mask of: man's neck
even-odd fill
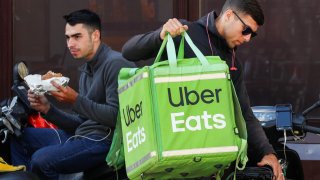
[[[220,36],[224,37],[223,29],[221,19],[219,15],[215,20],[215,24],[217,31],[218,32]]]
[[[99,42],[95,43],[93,47],[93,53],[89,56],[91,57],[86,58],[87,63],[88,62],[92,60],[95,56],[100,46],[101,42],[100,40]]]

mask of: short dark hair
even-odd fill
[[[80,23],[85,25],[93,29],[94,30],[98,29],[97,30],[101,31],[101,21],[99,16],[95,13],[91,11],[86,9],[81,9],[83,10],[74,11],[69,14],[62,17],[66,20],[66,23],[71,24],[69,25],[73,26]]]
[[[264,23],[264,16],[263,11],[260,6],[260,5],[257,0],[226,0],[225,4],[223,6],[221,13],[225,12],[227,9],[231,9],[237,12],[247,14],[251,16],[256,22],[259,26],[262,26]]]

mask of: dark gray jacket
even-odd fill
[[[105,44],[101,44],[96,54],[92,60],[82,65],[79,69],[81,71],[79,85],[79,94],[73,107],[74,114],[64,112],[53,106],[52,105],[46,116],[47,119],[55,124],[60,128],[69,132],[79,135],[95,135],[106,136],[109,128],[114,129],[117,117],[118,109],[119,106],[117,89],[118,85],[117,81],[118,79],[118,74],[121,68],[126,67],[134,67],[134,63],[128,61],[123,58],[121,54],[113,50]]]
[[[253,150],[258,153],[260,158],[264,155],[271,153],[275,153],[258,121],[254,116],[250,106],[250,103],[244,81],[243,69],[241,64],[237,58],[235,62],[236,71],[230,71],[233,82],[239,99],[243,115],[246,121],[248,133],[248,137],[249,149]],[[142,60],[146,60],[152,57],[155,57],[161,45],[162,41],[160,38],[161,26],[158,30],[149,32],[145,34],[136,35],[125,44],[122,50],[123,56],[127,59],[133,61]],[[189,28],[187,32],[194,43],[205,56],[210,56],[212,55],[206,30],[207,20],[207,16],[205,16],[194,22],[189,22],[185,20],[179,20],[184,24],[188,25]],[[228,47],[226,42],[218,33],[214,22],[215,22],[216,15],[213,11],[209,16],[208,27],[209,35],[210,37],[214,55],[218,55],[223,60],[225,60],[229,67],[231,67],[232,55],[232,50]],[[195,57],[194,53],[185,42],[185,57],[188,58]],[[176,48],[178,48],[181,37],[174,38]]]

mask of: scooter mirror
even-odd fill
[[[14,65],[13,74],[13,78],[14,82],[21,81],[23,81],[24,77],[26,77],[29,73],[29,71],[25,62],[21,61],[22,62],[17,63]]]

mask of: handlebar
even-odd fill
[[[296,114],[292,112],[292,109],[290,104],[280,104],[273,106],[256,106],[252,107],[254,114],[264,128],[266,130],[271,131],[268,129],[275,127],[274,129],[278,130],[278,131],[294,129],[294,130],[298,130],[304,132],[309,132],[317,134],[320,134],[320,127],[315,127],[310,125],[306,125],[307,121],[312,120],[320,120],[320,118],[310,117],[306,115],[315,109],[320,107],[320,100],[319,100],[316,102],[301,113]]]
[[[320,129],[319,127],[309,126],[311,125],[306,125],[306,121],[309,120],[309,118],[306,118],[306,115],[310,112],[316,108],[320,106],[320,101],[318,101],[310,107],[305,110],[301,115],[295,115],[293,118],[293,127],[306,132],[312,132],[310,133],[320,134]],[[314,119],[315,118],[310,118],[310,119]]]
[[[307,125],[305,125],[304,127],[303,125],[303,130],[307,132],[315,133],[316,134],[320,134],[320,128],[315,127]]]
[[[320,106],[320,100],[318,100],[318,101],[308,108],[302,112],[303,117],[304,116],[309,113],[316,108]]]

